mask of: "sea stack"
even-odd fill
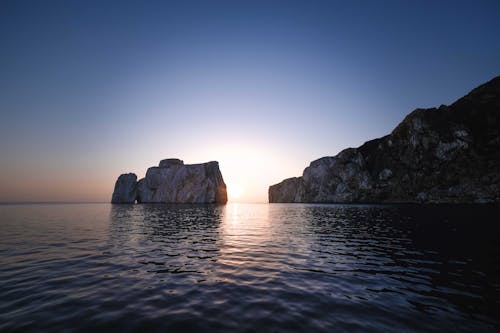
[[[227,195],[226,186],[219,168],[218,162],[214,161],[205,163],[186,165],[182,160],[176,159],[165,159],[160,162],[158,167],[150,167],[146,173],[146,177],[137,181],[136,175],[132,173],[120,175],[116,182],[112,198],[112,203],[170,203],[225,204],[227,201]]]
[[[314,161],[304,171],[302,177],[291,178],[269,187],[269,202],[342,203],[500,203],[500,76],[480,86],[449,106],[427,109],[418,109],[409,114],[389,135],[368,142],[357,148],[349,148],[332,157],[324,157]]]
[[[115,184],[114,191],[112,197],[112,203],[134,203],[137,198],[137,176],[133,173],[126,173],[128,174],[123,174],[119,176]]]

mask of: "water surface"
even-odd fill
[[[371,206],[280,204],[203,206],[77,204],[34,204],[30,205],[0,205],[0,331],[121,331],[144,331],[287,332],[292,331],[315,332],[402,332],[492,332],[500,330],[500,285],[499,208],[488,206]]]

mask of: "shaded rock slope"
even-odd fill
[[[121,174],[116,181],[111,203],[227,203],[227,195],[226,186],[219,168],[218,162],[213,161],[199,164],[185,165],[180,159],[166,159],[161,161],[158,167],[151,167],[147,170],[146,177],[137,181],[137,177],[134,173]]]
[[[304,170],[302,177],[290,178],[269,188],[269,202],[363,203],[416,203],[477,203],[500,202],[500,77],[497,77],[475,89],[467,95],[448,106],[428,109],[417,109],[411,113],[388,135],[368,142],[357,148],[347,148],[334,157],[324,157],[314,161]]]

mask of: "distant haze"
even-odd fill
[[[165,158],[181,158],[186,164],[217,160],[229,188],[232,201],[267,202],[267,187],[288,177],[299,176],[310,161],[387,134],[413,109],[448,104],[500,73],[500,1],[494,1],[177,1],[0,1],[0,201],[109,201],[118,175],[129,171],[143,177],[147,169]],[[242,193],[239,198],[232,197],[231,187]]]

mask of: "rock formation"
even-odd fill
[[[165,159],[160,162],[158,167],[151,167],[147,170],[146,177],[138,181],[136,175],[131,173],[121,175],[116,182],[114,192],[112,198],[112,203],[158,203],[227,203],[227,197],[226,187],[217,162],[213,161],[208,163],[185,165],[180,159]]]
[[[112,203],[135,203],[137,196],[137,176],[131,172],[127,174],[123,174],[119,176],[115,184],[114,191],[112,197]]]
[[[269,202],[363,203],[403,202],[414,203],[477,203],[500,202],[500,77],[496,77],[450,105],[427,109],[418,109],[409,114],[389,135],[368,142],[357,148],[347,148],[334,157],[324,157],[312,162],[304,171],[302,177],[287,179],[269,188]]]

